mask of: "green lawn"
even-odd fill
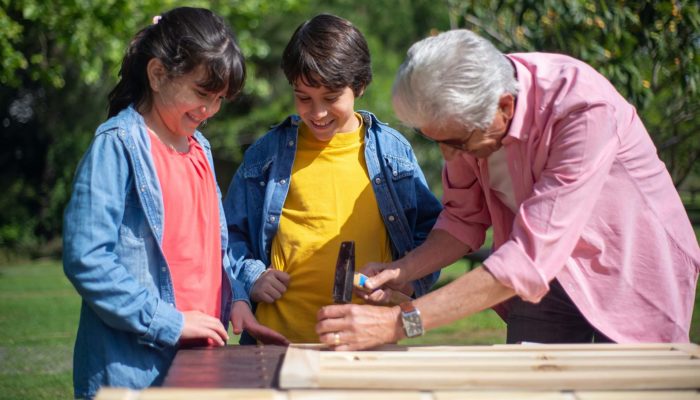
[[[60,262],[48,261],[34,263],[0,266],[0,399],[51,399],[72,398],[71,364],[72,349],[78,318],[80,299],[63,274]],[[505,325],[495,313],[489,310],[430,332],[420,338],[402,341],[401,344],[482,344],[503,343],[505,339]],[[460,262],[446,269],[443,273],[440,283],[444,283],[466,272],[466,263]],[[700,314],[698,302],[700,296],[696,296],[696,304],[691,333],[691,340],[696,343],[700,342]]]

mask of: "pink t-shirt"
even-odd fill
[[[168,265],[173,283],[177,309],[181,311],[190,311],[197,310],[217,318],[221,317],[222,261],[218,198],[213,174],[204,152],[199,143],[190,136],[189,140],[190,150],[186,153],[179,153],[163,144],[153,132],[149,132],[151,139],[151,152],[161,187],[164,209],[164,229],[161,247]]]
[[[491,191],[487,162],[465,154],[445,164],[443,172],[444,208],[435,227],[446,231],[476,250],[483,244],[486,227],[493,225],[495,252],[485,261],[485,265],[501,283],[514,289],[526,301],[537,302],[547,293],[549,280],[557,278],[572,300],[591,324],[616,342],[687,342],[700,263],[700,250],[689,220],[669,175],[635,110],[604,77],[582,62],[557,54],[530,53],[508,55],[516,68],[520,88],[513,121],[503,142],[518,208],[515,214]],[[508,311],[503,304],[495,309],[502,315]]]

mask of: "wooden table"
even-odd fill
[[[314,345],[286,347],[270,346],[229,346],[224,348],[181,350],[177,355],[162,388],[151,388],[141,391],[105,387],[98,395],[98,400],[219,399],[303,400],[316,399],[405,399],[428,400],[477,399],[551,399],[574,400],[625,399],[700,399],[700,346],[692,344],[591,344],[580,345],[420,346],[416,347],[386,346],[372,351],[356,352],[331,352]]]

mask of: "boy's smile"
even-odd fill
[[[330,141],[336,133],[351,132],[358,128],[359,123],[354,113],[354,104],[355,96],[350,86],[339,90],[333,90],[324,86],[316,87],[309,86],[300,79],[294,85],[295,107],[302,120],[308,127],[316,139],[323,141]]]

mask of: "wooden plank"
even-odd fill
[[[329,399],[338,400],[429,400],[433,399],[430,394],[426,394],[416,391],[390,390],[354,390],[350,391],[346,390],[342,391],[336,390],[291,390],[287,392],[288,400],[327,400]]]
[[[641,370],[633,369],[616,371],[604,370],[582,371],[500,371],[491,372],[473,371],[438,370],[418,368],[410,374],[403,371],[389,371],[379,374],[374,371],[353,370],[339,371],[323,371],[313,382],[313,388],[352,389],[356,388],[371,389],[435,390],[456,389],[505,389],[550,390],[618,390],[641,389],[694,389],[700,387],[700,370],[675,370],[663,369]]]
[[[318,381],[320,370],[320,351],[314,349],[310,349],[295,347],[288,347],[280,372],[279,381],[280,388],[318,388]]]
[[[459,358],[460,359],[525,359],[557,359],[590,358],[595,359],[608,358],[613,359],[626,358],[630,359],[635,358],[647,360],[660,359],[689,359],[693,357],[684,352],[676,350],[636,350],[602,351],[597,350],[585,351],[575,351],[535,349],[527,351],[515,352],[497,352],[473,351],[449,352],[433,352],[427,351],[412,353],[370,351],[372,352],[341,352],[323,351],[319,352],[322,362],[329,360],[351,361],[361,359],[367,360],[372,358],[377,359],[416,360],[416,361],[429,359],[440,360]],[[298,349],[304,351],[315,351],[317,350]]]
[[[700,400],[700,392],[693,390],[686,390],[666,391],[661,390],[657,391],[596,391],[594,392],[582,391],[575,392],[577,400]]]
[[[434,391],[432,394],[434,400],[522,400],[577,400],[571,393],[564,393],[557,391],[526,391],[504,390],[490,390],[488,391]]]
[[[533,344],[521,344],[517,345],[511,344],[478,345],[470,346],[437,346],[427,345],[409,346],[387,345],[379,347],[373,350],[379,351],[432,352],[463,352],[480,351],[503,352],[512,352],[531,351],[536,349],[545,350],[587,351],[594,350],[614,351],[625,350],[672,350],[685,345],[699,347],[698,345],[687,343],[641,343],[619,344],[615,343],[557,344]]]
[[[96,400],[138,400],[139,392],[128,389],[122,388],[101,388],[98,392],[96,396]]]
[[[679,360],[671,359],[652,360],[636,359],[617,359],[613,358],[607,359],[570,359],[550,360],[528,359],[499,360],[487,359],[456,359],[430,359],[417,361],[392,359],[379,359],[346,361],[336,360],[322,360],[322,371],[358,369],[378,371],[391,370],[412,370],[418,368],[443,368],[478,369],[482,371],[501,370],[571,370],[602,369],[615,370],[628,368],[641,369],[700,369],[700,360],[684,359]]]

